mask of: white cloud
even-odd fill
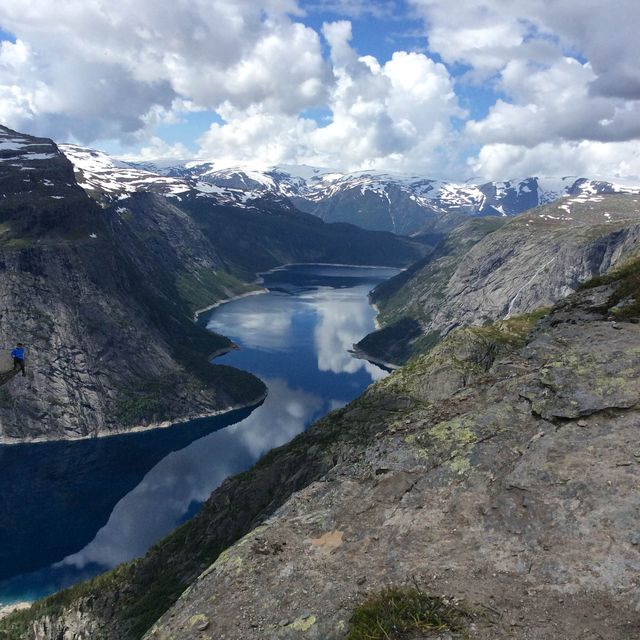
[[[467,122],[465,132],[469,142],[484,145],[469,164],[488,177],[499,177],[556,172],[631,178],[640,176],[637,163],[640,134],[640,41],[636,33],[640,18],[640,3],[626,0],[604,3],[591,0],[552,2],[539,0],[461,0],[454,11],[442,0],[412,0],[414,6],[423,14],[430,48],[450,64],[467,65],[466,82],[484,82],[503,94],[482,118]]]
[[[20,0],[4,0],[0,6],[0,24],[18,37],[18,44],[3,43],[0,53],[0,92],[11,101],[2,113],[6,124],[63,138],[69,135],[86,142],[99,137],[119,137],[124,140],[144,128],[149,113],[159,107],[170,111],[176,97],[191,100],[200,106],[213,109],[226,101],[244,109],[259,103],[272,112],[292,113],[321,102],[327,81],[327,70],[322,58],[318,33],[288,18],[285,12],[297,12],[296,3],[288,0],[267,0],[257,4],[249,0],[139,1],[134,5],[126,0],[98,0],[94,2],[35,0],[26,5]]]
[[[640,173],[640,144],[636,141],[602,143],[594,141],[545,142],[532,147],[500,143],[485,144],[478,154],[469,161],[473,174],[482,176],[488,179],[505,179],[536,175],[556,176],[573,175],[615,180],[621,183],[629,183],[637,186]]]
[[[229,161],[245,161],[258,158],[269,163],[305,163],[354,170],[364,168],[387,168],[401,170],[441,171],[448,162],[446,147],[455,148],[456,141],[451,124],[451,117],[463,115],[453,89],[453,82],[445,66],[435,62],[422,53],[396,52],[384,66],[371,56],[361,57],[351,46],[351,25],[347,20],[323,25],[323,33],[329,45],[334,79],[326,102],[332,114],[330,124],[321,127],[313,120],[270,111],[263,106],[242,110],[228,103],[219,109],[225,124],[214,124],[201,140],[203,157],[223,158]]]
[[[353,45],[350,21],[326,23],[321,33],[304,24],[312,14],[331,12],[361,20],[385,20],[397,30],[397,2],[352,0],[156,0],[58,0],[3,0],[0,6],[0,26],[18,37],[16,43],[0,42],[0,121],[16,129],[84,143],[107,139],[142,149],[141,156],[182,157],[185,147],[164,144],[157,134],[161,125],[180,121],[180,115],[191,110],[214,111],[220,118],[201,139],[199,156],[228,162],[307,163],[346,169],[378,168],[427,174],[433,177],[467,178],[468,165],[463,159],[473,153],[471,164],[500,169],[499,159],[513,156],[541,162],[535,173],[547,173],[548,160],[535,150],[544,148],[576,167],[582,163],[566,149],[599,149],[601,164],[592,153],[584,164],[602,173],[614,166],[618,172],[635,167],[633,159],[640,136],[640,40],[635,33],[640,22],[640,4],[634,0],[562,0],[459,0],[454,11],[446,0],[409,0],[424,22],[424,31],[431,54],[397,51],[384,59],[360,54]],[[477,83],[493,101],[471,119],[460,107],[458,92],[473,103]],[[616,161],[623,149],[633,154],[629,162]],[[323,57],[323,37],[330,55]]]
[[[561,57],[549,67],[541,68],[522,60],[510,61],[503,70],[500,85],[506,93],[514,99],[513,104],[498,100],[484,120],[468,122],[467,131],[481,141],[533,146],[542,142],[556,140],[580,140],[619,141],[640,137],[640,104],[591,94],[588,87],[596,76],[588,63],[582,64],[573,58]]]

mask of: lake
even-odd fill
[[[243,410],[151,431],[82,441],[0,446],[0,605],[41,597],[144,554],[152,544],[195,514],[213,490],[227,477],[247,469],[268,450],[285,443],[329,411],[344,405],[386,373],[375,365],[350,356],[352,345],[374,329],[375,311],[368,303],[368,292],[380,282],[398,273],[396,269],[321,265],[295,265],[263,274],[265,294],[240,298],[221,305],[199,318],[208,328],[231,338],[240,347],[215,361],[250,371],[266,382],[270,393],[264,403],[253,410]]]

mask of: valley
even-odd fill
[[[384,594],[386,584],[454,597],[469,615],[462,634],[474,638],[551,638],[583,623],[620,640],[639,622],[631,600],[636,546],[632,537],[617,537],[603,556],[601,543],[634,519],[633,460],[625,457],[636,415],[637,263],[640,213],[636,189],[577,178],[550,189],[541,180],[463,187],[365,172],[339,176],[314,170],[229,171],[198,165],[162,169],[113,161],[106,155],[0,128],[2,294],[6,309],[0,317],[3,336],[28,336],[29,378],[9,381],[0,391],[0,427],[15,485],[7,494],[5,519],[29,546],[51,519],[62,524],[34,554],[10,541],[0,591],[6,602],[47,596],[0,620],[0,639],[129,640],[209,637],[209,630],[227,638],[344,638],[354,613],[367,595]],[[78,524],[77,536],[66,536],[67,492],[79,499],[89,491],[96,509]],[[29,458],[43,460],[32,509],[19,516]],[[60,502],[47,478],[61,473]],[[571,603],[570,615],[562,617],[557,592]],[[107,492],[98,489],[108,475],[120,478]],[[79,471],[76,485],[64,479],[71,465]],[[373,361],[398,369],[388,377]]]

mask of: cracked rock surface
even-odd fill
[[[540,322],[524,349],[501,357],[445,400],[427,386],[428,372],[402,370],[377,385],[378,393],[407,397],[407,407],[384,417],[377,437],[354,447],[321,478],[291,496],[272,516],[221,555],[144,637],[151,639],[344,639],[353,610],[364,599],[390,585],[418,585],[431,593],[455,596],[496,614],[469,626],[470,638],[518,638],[536,640],[582,638],[631,639],[640,633],[639,593],[640,465],[640,383],[640,325],[624,322],[616,329],[592,308],[601,290],[574,296],[573,311],[560,310]],[[203,629],[200,623],[204,618],[212,623]],[[341,418],[347,429],[348,411]]]

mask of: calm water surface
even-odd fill
[[[253,372],[265,381],[270,391],[266,402],[253,411],[246,410],[154,431],[79,442],[0,446],[0,604],[29,600],[55,591],[145,553],[153,543],[197,512],[201,504],[224,479],[249,467],[268,450],[285,443],[319,417],[357,397],[370,383],[386,374],[374,365],[351,357],[348,350],[374,327],[375,313],[366,297],[372,287],[398,272],[392,269],[326,266],[291,266],[264,275],[267,294],[242,298],[220,306],[204,319],[210,329],[231,337],[241,348],[216,360]]]

